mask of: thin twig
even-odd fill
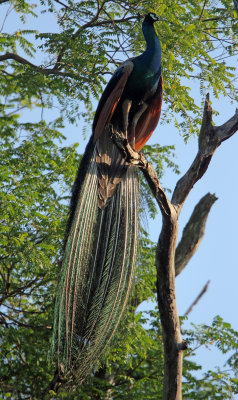
[[[5,318],[3,319],[7,319],[13,322],[13,324],[15,324],[19,326],[24,327],[35,329],[42,329],[40,328],[48,329],[52,330],[52,326],[40,325],[25,324],[2,312],[0,312],[0,316],[1,315]],[[9,325],[12,325],[10,322]]]
[[[3,21],[2,25],[0,29],[0,31],[1,33],[3,29],[7,18],[13,9],[13,8],[10,4],[10,6],[7,11]],[[0,4],[1,4],[6,1],[3,0]]]
[[[184,316],[186,316],[191,312],[194,307],[199,301],[206,292],[208,289],[210,283],[210,279],[205,285],[199,294],[194,301],[190,306],[186,312],[185,311]]]
[[[205,6],[207,2],[207,0],[204,0],[204,2],[201,13],[199,17],[199,20],[201,20],[205,7]]]

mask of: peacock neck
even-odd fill
[[[143,36],[144,35],[146,42],[146,49],[144,53],[143,54],[144,57],[151,61],[154,65],[154,66],[158,65],[159,62],[160,64],[161,56],[161,47],[159,39],[152,24],[144,23],[142,25]]]

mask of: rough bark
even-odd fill
[[[238,109],[234,116],[221,126],[216,127],[212,125],[212,108],[207,94],[204,109],[203,119],[199,137],[198,152],[192,164],[186,173],[177,183],[170,202],[161,186],[153,166],[147,162],[144,156],[133,151],[129,145],[123,134],[112,132],[112,138],[123,152],[126,156],[128,162],[141,168],[148,183],[159,205],[163,220],[162,229],[159,238],[156,255],[157,281],[157,293],[160,316],[163,329],[164,355],[165,362],[164,367],[164,387],[163,400],[182,400],[182,370],[183,352],[186,348],[186,344],[182,339],[180,329],[180,323],[176,304],[175,291],[175,255],[178,225],[178,219],[183,205],[188,195],[196,182],[202,178],[208,167],[215,151],[220,145],[225,140],[232,136],[238,129]],[[183,243],[187,234],[186,230],[191,229],[197,211],[195,209],[185,230],[177,252],[177,258],[183,246],[185,255],[187,252],[187,260],[189,260],[198,246],[202,236],[208,212],[205,212],[200,222],[200,233],[191,242],[193,248],[189,252],[189,247]],[[212,197],[210,207],[216,199]],[[177,264],[182,268],[183,262]]]
[[[182,237],[176,249],[175,256],[175,276],[179,275],[189,262],[192,257],[197,250],[201,242],[205,232],[205,228],[208,216],[212,206],[217,199],[217,197],[213,194],[208,193],[203,197],[201,199],[196,206],[190,218],[183,231]]]
[[[217,127],[212,125],[212,108],[209,99],[209,94],[207,94],[204,109],[203,119],[199,137],[198,152],[193,162],[188,170],[182,178],[177,183],[172,198],[171,203],[176,206],[179,214],[186,199],[192,188],[197,181],[202,178],[210,163],[212,157],[217,148],[221,145],[221,143],[231,137],[238,129],[238,108],[233,117],[228,120],[227,122],[222,125]]]

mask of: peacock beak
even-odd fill
[[[164,21],[166,20],[160,17],[156,17],[155,22],[160,21]]]

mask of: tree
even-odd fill
[[[89,126],[93,112],[92,97],[99,98],[103,86],[119,61],[132,54],[137,54],[144,46],[137,15],[153,10],[163,17],[159,30],[163,51],[163,70],[165,89],[163,123],[174,122],[186,140],[190,135],[198,133],[202,119],[202,111],[190,93],[191,78],[200,84],[201,96],[210,88],[215,96],[223,94],[237,101],[234,70],[226,61],[236,53],[238,22],[237,15],[232,0],[221,1],[216,5],[209,1],[190,1],[185,4],[176,2],[90,1],[41,1],[41,6],[26,1],[2,0],[0,6],[8,18],[19,15],[23,23],[30,16],[44,15],[54,21],[54,33],[44,33],[18,28],[12,33],[5,33],[4,27],[8,20],[4,17],[1,32],[1,53],[0,58],[1,80],[1,209],[1,343],[3,358],[1,370],[1,390],[3,398],[42,398],[44,389],[52,389],[50,398],[79,398],[79,393],[82,398],[125,398],[125,394],[137,398],[162,398],[162,372],[163,358],[161,328],[157,314],[152,313],[153,321],[149,329],[143,328],[143,316],[134,312],[140,302],[154,296],[155,286],[154,256],[155,244],[150,243],[146,231],[142,230],[140,255],[130,307],[105,364],[85,387],[77,389],[75,393],[66,393],[62,382],[57,381],[53,366],[47,362],[54,294],[67,214],[67,202],[79,160],[75,147],[65,146],[62,133],[66,119],[75,124],[81,116]],[[210,371],[207,379],[197,380],[191,373],[199,367],[185,357],[184,372],[185,379],[184,398],[204,398],[222,392],[222,398],[232,398],[232,392],[237,393],[237,380],[233,375],[237,368],[237,332],[217,317],[212,327],[199,327],[200,337],[196,331],[189,334],[189,347],[197,341],[199,345],[207,345],[215,337],[214,343],[223,351],[234,351],[228,362],[232,372]],[[174,149],[167,147],[147,146],[146,157],[153,161],[160,178],[166,166],[178,170],[171,157]],[[143,181],[144,200],[151,216],[155,216],[156,210],[147,184]],[[52,392],[60,387],[57,396]],[[57,107],[57,113],[52,112],[53,107]],[[220,382],[214,380],[219,376]]]

